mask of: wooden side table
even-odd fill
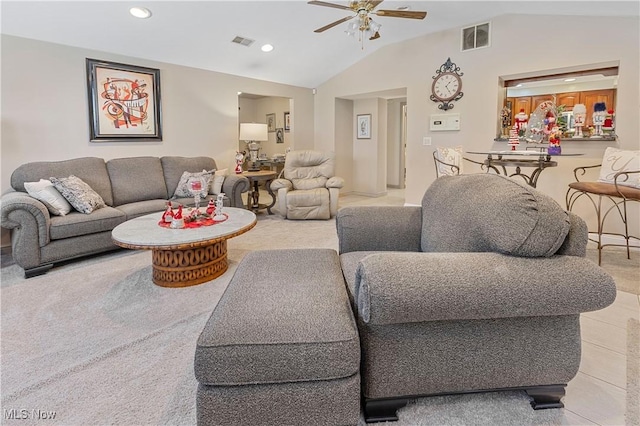
[[[277,174],[275,171],[262,170],[260,171],[246,171],[241,174],[249,179],[250,187],[247,202],[247,209],[254,211],[266,208],[269,215],[273,214],[271,208],[276,204],[276,197],[271,188],[271,182],[276,178]],[[259,182],[265,182],[265,187],[272,199],[270,204],[259,204]]]

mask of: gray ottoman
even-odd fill
[[[268,425],[354,425],[358,423],[360,411],[360,347],[356,324],[350,306],[337,253],[328,249],[260,250],[247,254],[239,265],[229,285],[212,314],[198,340],[195,356],[195,374],[199,383],[197,394],[197,419],[199,425]]]

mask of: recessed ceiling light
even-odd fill
[[[143,19],[148,18],[151,16],[151,11],[143,7],[132,7],[129,11],[132,16]]]
[[[275,48],[270,44],[266,44],[262,46],[261,49],[264,52],[270,52]]]
[[[576,80],[576,78],[568,78],[563,81],[567,82],[571,82]]]

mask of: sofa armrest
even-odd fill
[[[27,231],[28,233],[37,235],[39,247],[43,247],[50,242],[49,231],[51,218],[47,207],[41,202],[25,193],[16,191],[17,192],[9,192],[3,195],[0,200],[0,214],[2,227],[9,229],[19,229],[23,231],[21,228],[36,227],[36,232]]]
[[[332,177],[330,178],[329,178],[325,185],[327,189],[328,188],[342,188],[344,185],[344,179],[340,177]]]
[[[282,188],[287,188],[285,189],[290,190],[294,187],[293,186],[292,182],[287,179],[282,178],[278,178],[274,180],[273,180],[270,185],[270,189],[274,192],[278,192],[278,190]]]
[[[556,253],[558,255],[566,255],[584,257],[586,256],[586,249],[588,241],[588,228],[584,220],[572,212],[568,212],[568,216],[570,224],[570,228],[565,240],[560,248]]]
[[[244,176],[233,174],[229,174],[231,175],[226,176],[223,182],[222,190],[230,200],[230,207],[243,207],[243,203],[241,194],[249,190],[249,180]]]
[[[573,256],[555,256],[548,258],[529,258],[509,256],[496,253],[399,253],[374,253],[362,259],[356,271],[355,296],[359,315],[364,322],[377,325],[431,321],[467,320],[535,316],[551,316],[572,315],[604,308],[613,302],[616,296],[616,288],[612,277],[590,260]]]
[[[420,206],[357,206],[340,208],[336,217],[336,224],[339,241],[339,250],[340,254],[356,251],[420,251],[422,220],[422,212]]]

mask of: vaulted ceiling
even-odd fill
[[[382,25],[380,39],[360,41],[345,34],[346,22],[317,35],[314,30],[349,15],[348,11],[308,4],[304,1],[93,1],[1,1],[1,32],[5,34],[232,74],[304,87],[316,87],[364,57],[387,45],[447,29],[455,29],[483,22],[504,14],[566,15],[568,20],[574,15],[607,16],[639,16],[639,1],[413,1],[385,0],[377,9],[407,8],[413,11],[427,11],[425,20],[378,17],[374,18]],[[133,18],[128,11],[133,6],[145,7],[153,13],[149,19]],[[237,35],[256,41],[248,47],[231,42]],[[275,49],[268,53],[261,52],[260,46],[267,43],[272,44]],[[326,0],[333,3],[347,5],[347,1]]]

